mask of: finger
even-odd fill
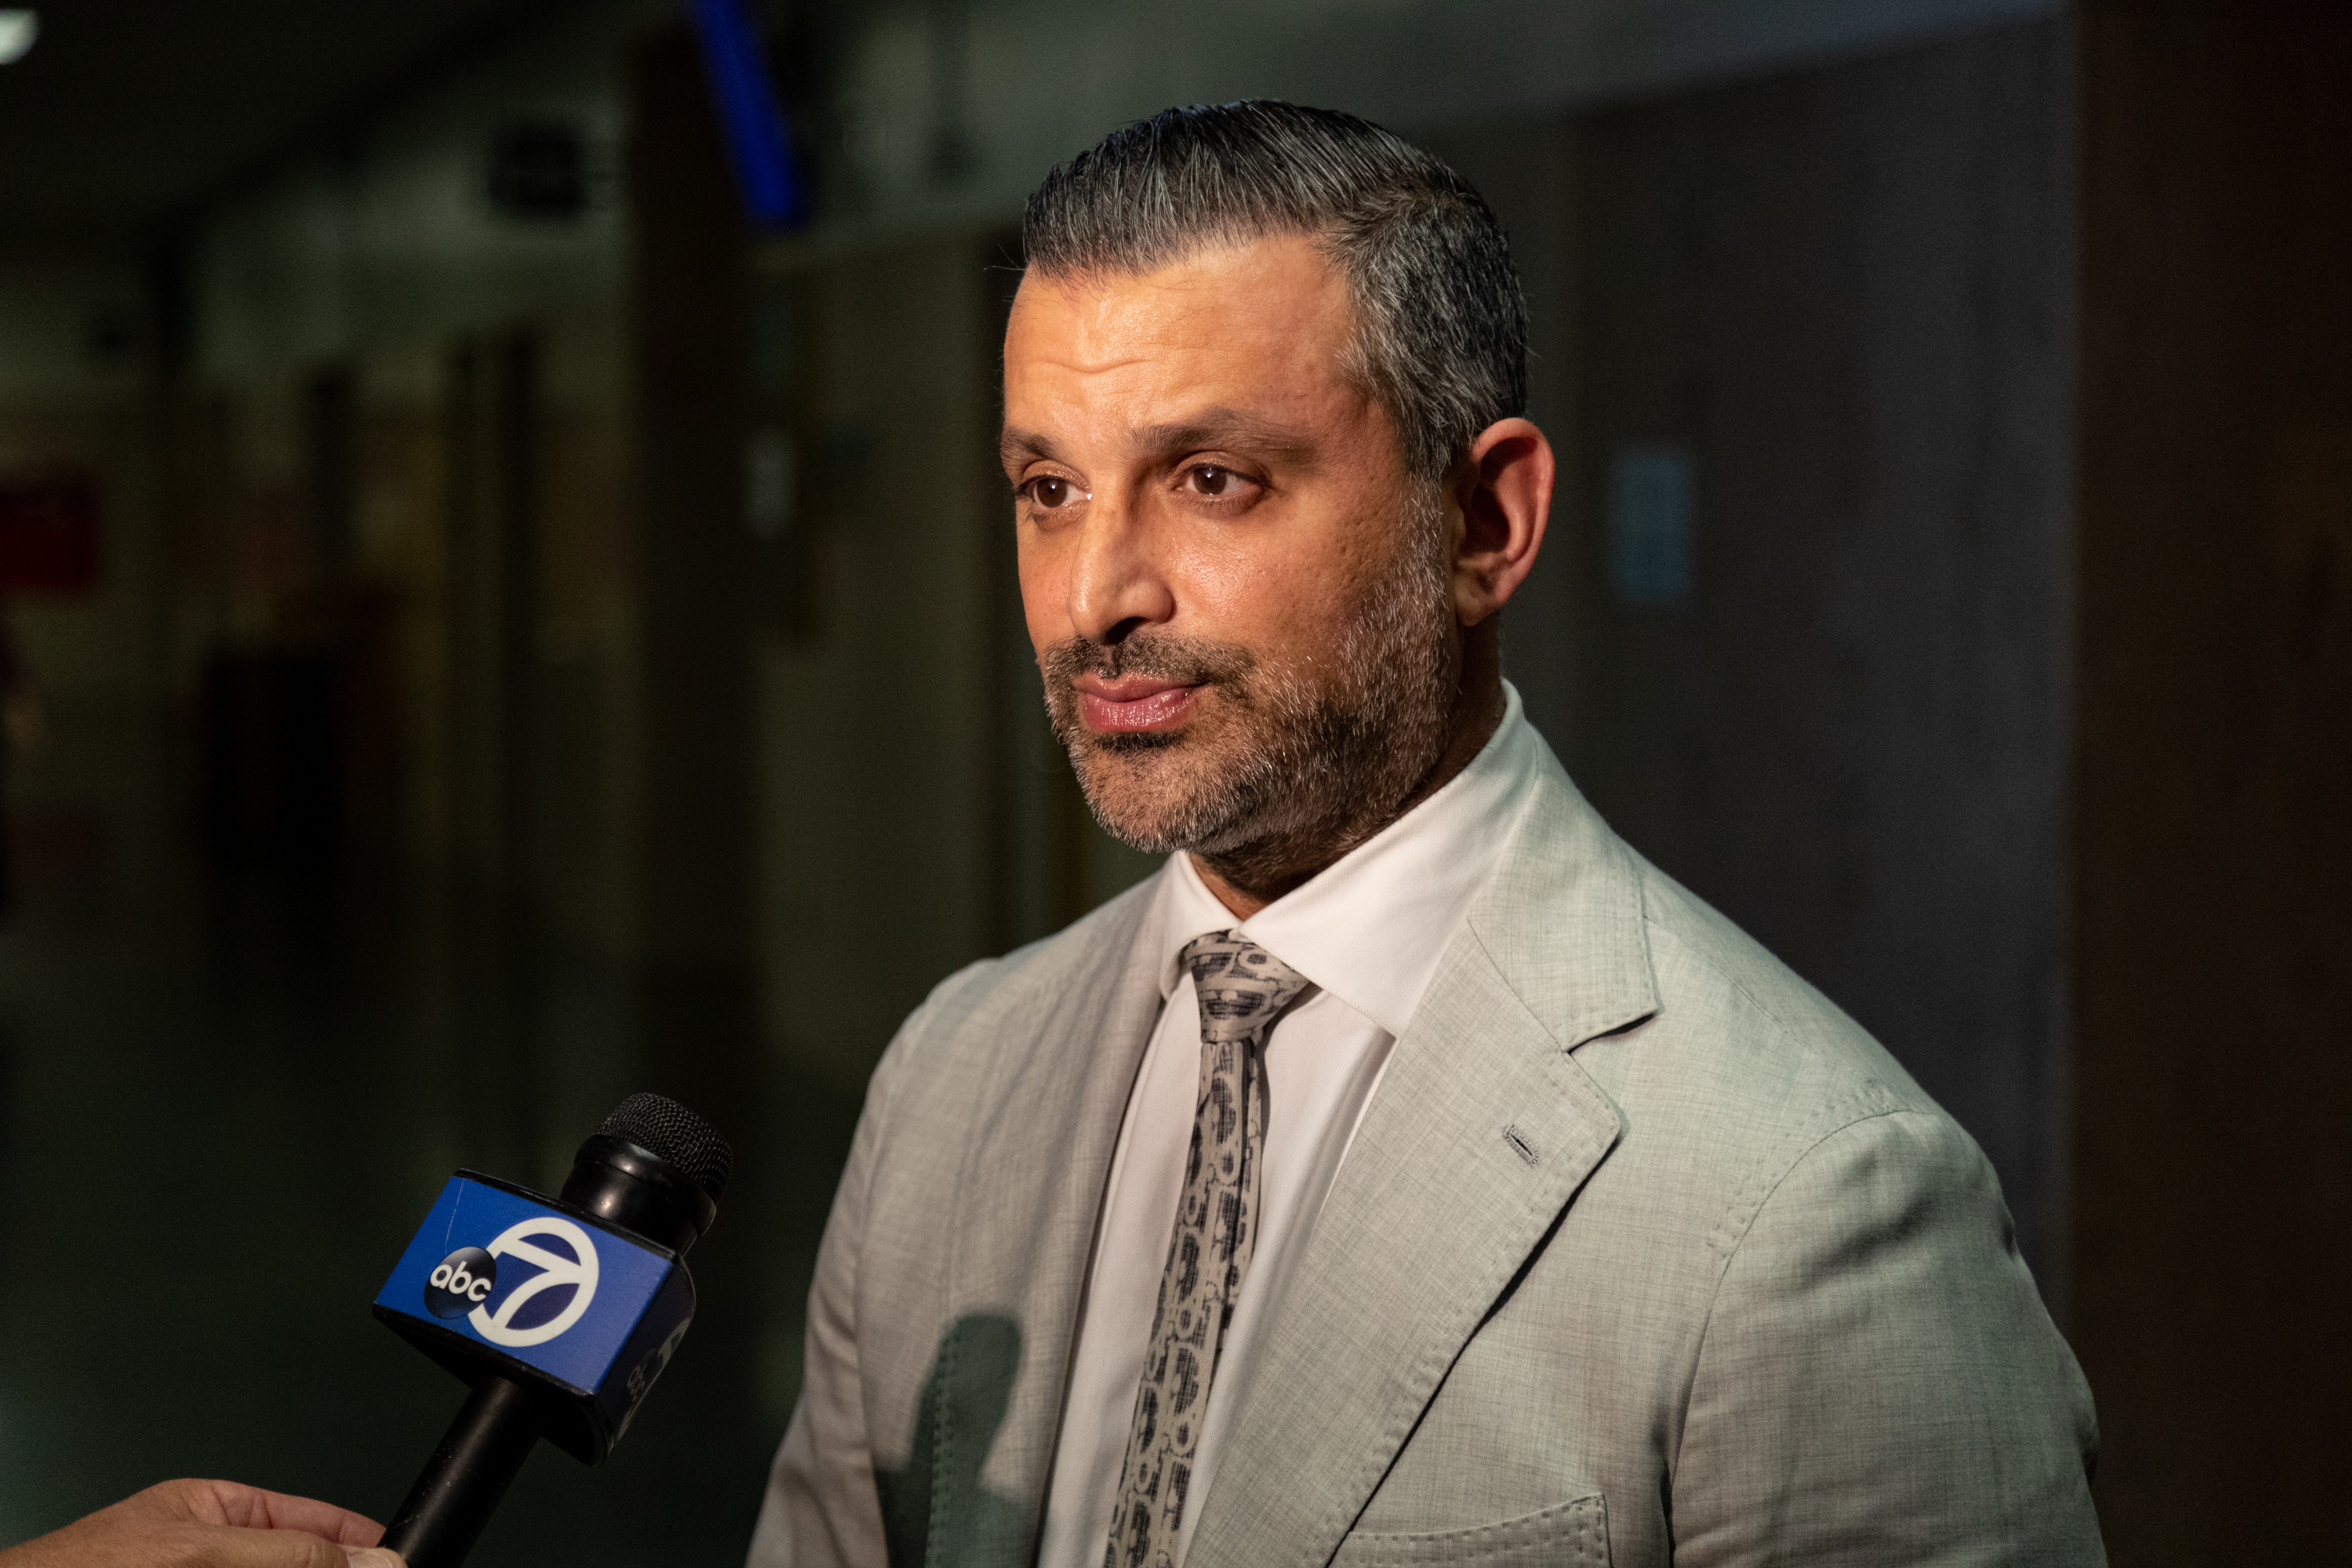
[[[199,1526],[191,1542],[194,1551],[179,1559],[196,1568],[351,1568],[352,1552],[320,1536],[298,1530]]]
[[[301,1531],[341,1546],[373,1547],[381,1540],[383,1527],[366,1517],[316,1500],[277,1493],[228,1481],[201,1480],[183,1484],[200,1489],[200,1512],[189,1515],[205,1522],[260,1531]]]

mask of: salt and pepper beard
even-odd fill
[[[1328,656],[1270,660],[1238,644],[1140,629],[1110,645],[1073,637],[1047,647],[1040,660],[1049,716],[1097,820],[1116,838],[1150,854],[1189,849],[1235,888],[1276,895],[1394,822],[1444,753],[1460,679],[1461,652],[1444,542],[1442,489],[1426,484],[1402,506],[1398,557],[1353,609]],[[1075,679],[1089,672],[1108,679],[1135,675],[1201,687],[1223,713],[1209,735],[1189,731],[1097,734],[1080,721]]]

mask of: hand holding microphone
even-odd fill
[[[695,1291],[681,1258],[713,1222],[732,1157],[726,1142],[691,1111],[658,1095],[637,1094],[625,1100],[583,1145],[558,1199],[467,1171],[453,1177],[375,1302],[376,1316],[472,1385],[472,1393],[386,1531],[366,1519],[324,1503],[212,1479],[167,1481],[39,1539],[0,1552],[0,1568],[457,1568],[529,1453],[542,1436],[593,1466],[610,1453],[691,1322]]]
[[[372,1521],[331,1505],[222,1481],[185,1479],[162,1483],[50,1534],[0,1552],[0,1568],[399,1568],[399,1558],[376,1545],[383,1530]]]

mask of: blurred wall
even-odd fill
[[[96,508],[97,576],[87,587],[0,595],[0,606],[46,717],[47,740],[35,753],[0,756],[6,842],[0,846],[0,910],[50,906],[87,918],[122,878],[155,865],[176,795],[163,765],[169,752],[163,719],[166,632],[164,593],[175,564],[163,525],[172,499],[159,482],[158,410],[147,368],[154,334],[145,268],[122,250],[74,247],[0,255],[0,486],[87,485]]]
[[[1594,802],[1634,845],[1747,929],[1876,1035],[1985,1147],[2004,1183],[2026,1256],[2051,1292],[2064,1258],[2068,1110],[2065,908],[2071,684],[2072,48],[2064,22],[2027,23],[1582,119],[1570,160],[1577,238],[1575,461],[1553,585],[1569,602],[1558,641],[1513,640],[1511,668],[1549,667],[1548,731]],[[1628,574],[1625,465],[1680,454],[1692,482],[1686,584],[1677,597]]]
[[[1367,7],[1298,0],[1201,0],[1182,7],[1017,0],[985,5],[880,0],[855,6],[788,9],[802,50],[823,54],[825,107],[814,117],[829,188],[824,224],[891,230],[958,219],[993,221],[1013,209],[1041,173],[1119,123],[1174,104],[1268,96],[1342,107],[1394,127],[1429,128],[1475,115],[1534,115],[1676,93],[1962,31],[2059,14],[2057,0],[1413,0]]]
[[[181,684],[192,689],[218,651],[326,641],[349,651],[392,710],[381,745],[377,834],[462,883],[527,889],[542,918],[574,942],[618,951],[635,942],[636,654],[627,209],[624,174],[633,44],[659,5],[604,3],[502,41],[219,205],[179,250],[194,318],[194,349],[175,395],[185,431],[176,484],[191,497],[194,572],[179,586],[175,615]],[[488,160],[502,136],[550,128],[575,136],[583,157],[579,204],[535,210],[494,201]],[[341,494],[319,473],[339,443],[350,456]]]
[[[900,1004],[989,948],[992,936],[991,769],[998,720],[992,653],[1003,535],[979,456],[989,447],[987,276],[977,239],[954,237],[790,272],[770,283],[770,310],[789,313],[794,366],[786,416],[801,493],[791,524],[775,542],[778,605],[759,655],[766,896],[761,947],[775,1032],[800,1060],[857,1078],[905,1015]]]
[[[2140,5],[2101,0],[2082,19],[2084,141],[2076,907],[2079,1065],[2076,1344],[2102,1405],[2101,1512],[2118,1563],[2341,1562],[2352,1461],[2339,1416],[2352,1393],[2343,1310],[2352,1274],[2333,1231],[2351,1184],[2352,816],[2352,15],[2342,8],[2247,4]]]
[[[108,251],[70,250],[0,257],[0,482],[57,470],[85,473],[97,481],[102,554],[95,589],[88,594],[26,595],[7,609],[27,659],[53,700],[70,708],[137,706],[153,701],[161,677],[157,596],[170,564],[162,553],[152,451],[152,409],[145,367],[152,327],[147,309],[148,281],[133,257]]]

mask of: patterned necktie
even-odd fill
[[[1106,1552],[1105,1568],[1171,1568],[1208,1395],[1255,1237],[1266,1102],[1263,1055],[1266,1036],[1278,1016],[1310,983],[1257,945],[1223,931],[1194,940],[1181,955],[1194,981],[1199,1006],[1202,1058],[1195,1121],[1171,1245],[1163,1274]]]

